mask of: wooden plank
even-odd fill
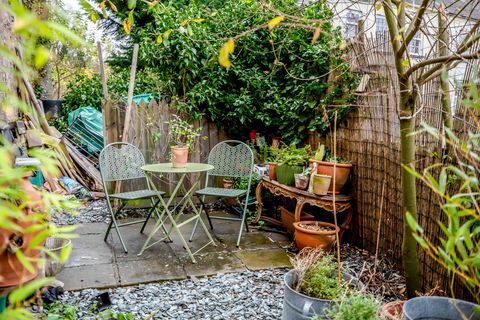
[[[133,95],[135,80],[136,71],[139,45],[135,43],[133,49],[133,54],[131,67],[130,74],[129,84],[127,100],[127,106],[125,115],[125,119],[122,136],[122,141],[127,142],[128,140],[128,136],[129,128],[131,124],[131,111],[132,107]]]

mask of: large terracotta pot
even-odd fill
[[[277,179],[276,174],[276,170],[277,164],[275,163],[269,163],[269,179],[271,180],[275,180]]]
[[[405,302],[406,301],[392,301],[382,305],[381,312],[384,317],[388,320],[399,320],[403,319],[403,306]]]
[[[317,163],[317,174],[327,175],[332,177],[329,189],[329,193],[334,193],[339,194],[342,188],[347,181],[353,164],[338,164],[340,163],[335,164],[330,162],[321,161],[310,159],[309,162],[312,163]],[[333,186],[334,177],[335,175],[335,186]]]
[[[335,234],[339,232],[340,228],[337,227],[333,224],[328,223],[319,221],[300,221],[298,222],[294,222],[293,225],[295,229],[295,238],[296,244],[299,249],[303,249],[305,247],[320,248],[325,251],[329,251],[334,243],[336,237]],[[313,230],[305,228],[301,225],[306,225],[317,226],[330,229],[331,230]]]
[[[0,228],[0,287],[8,287],[17,285],[31,280],[36,277],[41,266],[33,263],[36,272],[30,273],[17,258],[15,254],[15,250],[21,250],[27,258],[39,258],[41,253],[37,250],[29,249],[28,247],[32,239],[43,230],[38,230],[34,232],[28,233],[15,232],[11,230]],[[40,203],[41,199],[41,195],[32,185],[27,178],[22,180],[19,186],[34,202]],[[20,221],[11,219],[12,221],[23,229],[30,227],[38,223],[37,221]],[[32,207],[27,207],[24,211],[25,215],[33,214]]]
[[[172,162],[174,168],[185,168],[187,164],[188,158],[188,151],[189,147],[187,146],[183,147],[177,146],[172,146],[171,148]]]
[[[295,231],[295,227],[294,229],[293,224],[295,221],[295,214],[292,212],[283,207],[278,208],[280,211],[282,224],[289,232],[294,233]],[[301,221],[311,221],[309,220],[315,221],[314,216],[304,212],[302,212],[301,215]]]

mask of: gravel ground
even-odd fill
[[[52,216],[53,220],[56,225],[71,225],[88,223],[103,222],[107,223],[110,222],[110,216],[109,212],[107,208],[106,200],[102,199],[87,202],[81,205],[78,209],[75,215],[62,211],[55,212]],[[130,217],[142,217],[146,214],[146,210],[143,210],[125,210],[125,213]]]
[[[220,274],[212,277],[160,283],[118,288],[108,290],[112,303],[111,310],[134,314],[135,319],[270,319],[279,319],[281,316],[283,300],[283,276],[287,270],[276,269],[256,272],[247,272],[231,274]],[[63,303],[77,306],[77,319],[95,319],[95,297],[102,292],[95,289],[87,289],[76,292],[65,292],[60,299]]]

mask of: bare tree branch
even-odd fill
[[[412,21],[409,26],[408,30],[406,31],[406,35],[398,52],[397,51],[398,56],[401,56],[406,50],[409,44],[415,35],[418,31],[422,22],[424,15],[429,5],[431,0],[423,0]]]

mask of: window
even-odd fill
[[[375,28],[376,26],[376,33],[384,33],[388,32],[388,28],[385,16],[381,15],[376,15]]]
[[[348,10],[346,15],[345,30],[345,37],[349,39],[354,38],[358,33],[358,23],[360,19],[361,15],[361,11],[352,10]]]
[[[419,32],[417,32],[411,41],[409,45],[409,53],[412,55],[417,56],[421,56],[422,54],[422,42],[421,33]]]

